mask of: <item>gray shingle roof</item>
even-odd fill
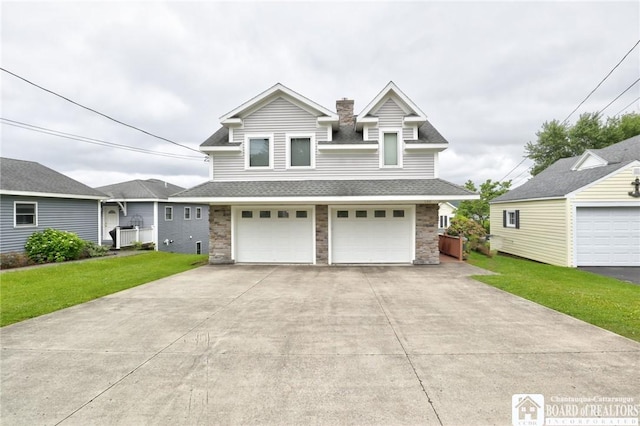
[[[606,176],[611,173],[632,162],[640,159],[640,135],[601,149],[592,150],[595,154],[601,157],[609,163],[605,166],[573,171],[571,169],[581,156],[560,159],[524,184],[493,200],[492,202],[500,202],[542,198],[561,197],[583,187],[588,184]]]
[[[106,198],[105,194],[90,187],[69,177],[33,161],[28,161],[6,158],[0,158],[0,190],[4,191],[27,192],[50,194],[69,195],[75,198],[85,196],[88,198]]]
[[[171,195],[184,190],[185,188],[156,179],[149,179],[145,180],[134,180],[95,188],[109,195],[110,198],[121,200],[133,199],[166,200]]]
[[[333,130],[332,141],[319,141],[320,144],[352,144],[373,143],[370,141],[364,141],[362,131],[356,131],[353,126],[346,125],[342,125],[337,129]],[[409,143],[423,143],[448,144],[448,142],[437,130],[431,123],[427,121],[418,129],[418,140],[406,141]],[[201,147],[218,146],[237,146],[238,143],[228,143],[228,128],[222,127],[200,145]]]
[[[431,198],[441,196],[453,197],[458,196],[465,197],[475,194],[461,187],[440,179],[395,179],[391,180],[316,180],[294,181],[244,181],[222,182],[207,182],[174,195],[174,197],[194,198],[211,198],[278,197],[343,197],[366,196],[423,196]]]

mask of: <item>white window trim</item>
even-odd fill
[[[201,219],[202,219],[202,207],[196,207],[195,210],[196,213],[195,218],[196,220]]]
[[[516,228],[516,210],[507,210],[506,213],[506,227],[511,228]],[[513,222],[510,220],[513,215]]]
[[[202,241],[196,241],[195,245],[196,249],[196,254],[198,254],[198,249],[198,245],[200,245],[200,252],[199,254],[202,254]]]
[[[273,133],[269,134],[261,133],[263,134],[245,134],[245,141],[244,143],[245,147],[244,151],[245,155],[245,170],[270,170],[274,169],[274,137]],[[269,139],[269,166],[250,166],[250,139]]]
[[[394,169],[403,168],[403,149],[404,141],[402,135],[402,128],[379,128],[379,135],[378,142],[380,146],[379,153],[379,167],[387,169]],[[397,136],[397,153],[398,165],[384,165],[384,153],[385,149],[384,142],[384,134],[395,133]]]
[[[29,201],[14,201],[13,220],[14,218],[14,228],[38,228],[38,203]],[[22,225],[24,224],[17,224],[16,216],[17,214],[17,204],[29,204],[34,205],[34,224]]]
[[[192,216],[191,207],[184,207],[183,216],[184,220],[191,220]],[[187,217],[187,210],[189,213],[189,217]]]
[[[314,133],[294,133],[290,134],[286,134],[286,169],[307,170],[316,169],[316,164],[315,160],[316,156],[316,142]],[[291,166],[291,140],[296,138],[310,138],[310,166]]]
[[[164,213],[164,220],[167,221],[173,221],[174,215],[173,206],[165,206]],[[167,211],[171,211],[171,219],[167,219]]]

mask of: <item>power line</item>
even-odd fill
[[[200,151],[190,147],[147,131],[132,125],[128,124],[96,110],[81,104],[66,97],[51,90],[45,88],[33,82],[10,71],[4,68],[0,67],[1,70],[29,84],[58,97],[77,106],[97,114],[117,123],[138,131],[153,137],[170,143],[192,151],[200,153]]]
[[[579,104],[562,122],[562,124],[566,123],[567,121],[584,103],[604,82],[627,57],[640,43],[640,38],[633,46],[613,68],[609,72],[597,85]]]
[[[500,182],[504,181],[506,178],[507,177],[521,165],[525,162],[528,157],[524,157],[517,165],[502,178],[498,181]]]
[[[615,98],[608,104],[597,113],[599,115],[618,99],[625,93],[629,90],[636,84],[640,81],[640,78],[638,78],[629,86]]]
[[[513,185],[515,185],[516,180],[526,173],[530,171],[533,167],[533,165],[529,167],[522,172],[512,180]]]
[[[640,96],[639,96],[619,111],[615,115],[614,117],[619,115],[629,107],[633,104],[639,100],[640,100]]]
[[[147,154],[155,155],[179,159],[192,160],[196,160],[203,161],[202,157],[191,156],[179,154],[168,153],[130,146],[82,136],[41,127],[1,117],[0,118],[4,124],[23,129],[59,137],[83,142],[125,150]]]

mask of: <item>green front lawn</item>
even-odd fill
[[[474,279],[514,294],[637,341],[640,341],[640,286],[627,283],[614,279],[575,269],[548,265],[506,256],[486,257],[477,253],[471,253],[468,263],[497,273],[500,275],[473,276]]]
[[[25,270],[14,270],[5,272],[0,275],[0,327],[10,324],[85,302],[126,289],[200,266],[206,263],[206,256],[178,254],[159,252],[149,252],[142,254],[124,257],[107,258],[89,261],[53,265]]]

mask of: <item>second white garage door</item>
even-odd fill
[[[314,263],[314,244],[313,209],[309,208],[242,208],[235,211],[235,258],[236,262],[255,263]]]
[[[636,207],[578,207],[576,215],[576,243],[577,266],[640,266],[640,208]]]
[[[382,207],[373,208],[369,207],[347,208],[335,207],[330,210],[331,218],[331,263],[411,263],[414,258],[414,221],[415,211],[413,207],[396,207],[392,208]]]

